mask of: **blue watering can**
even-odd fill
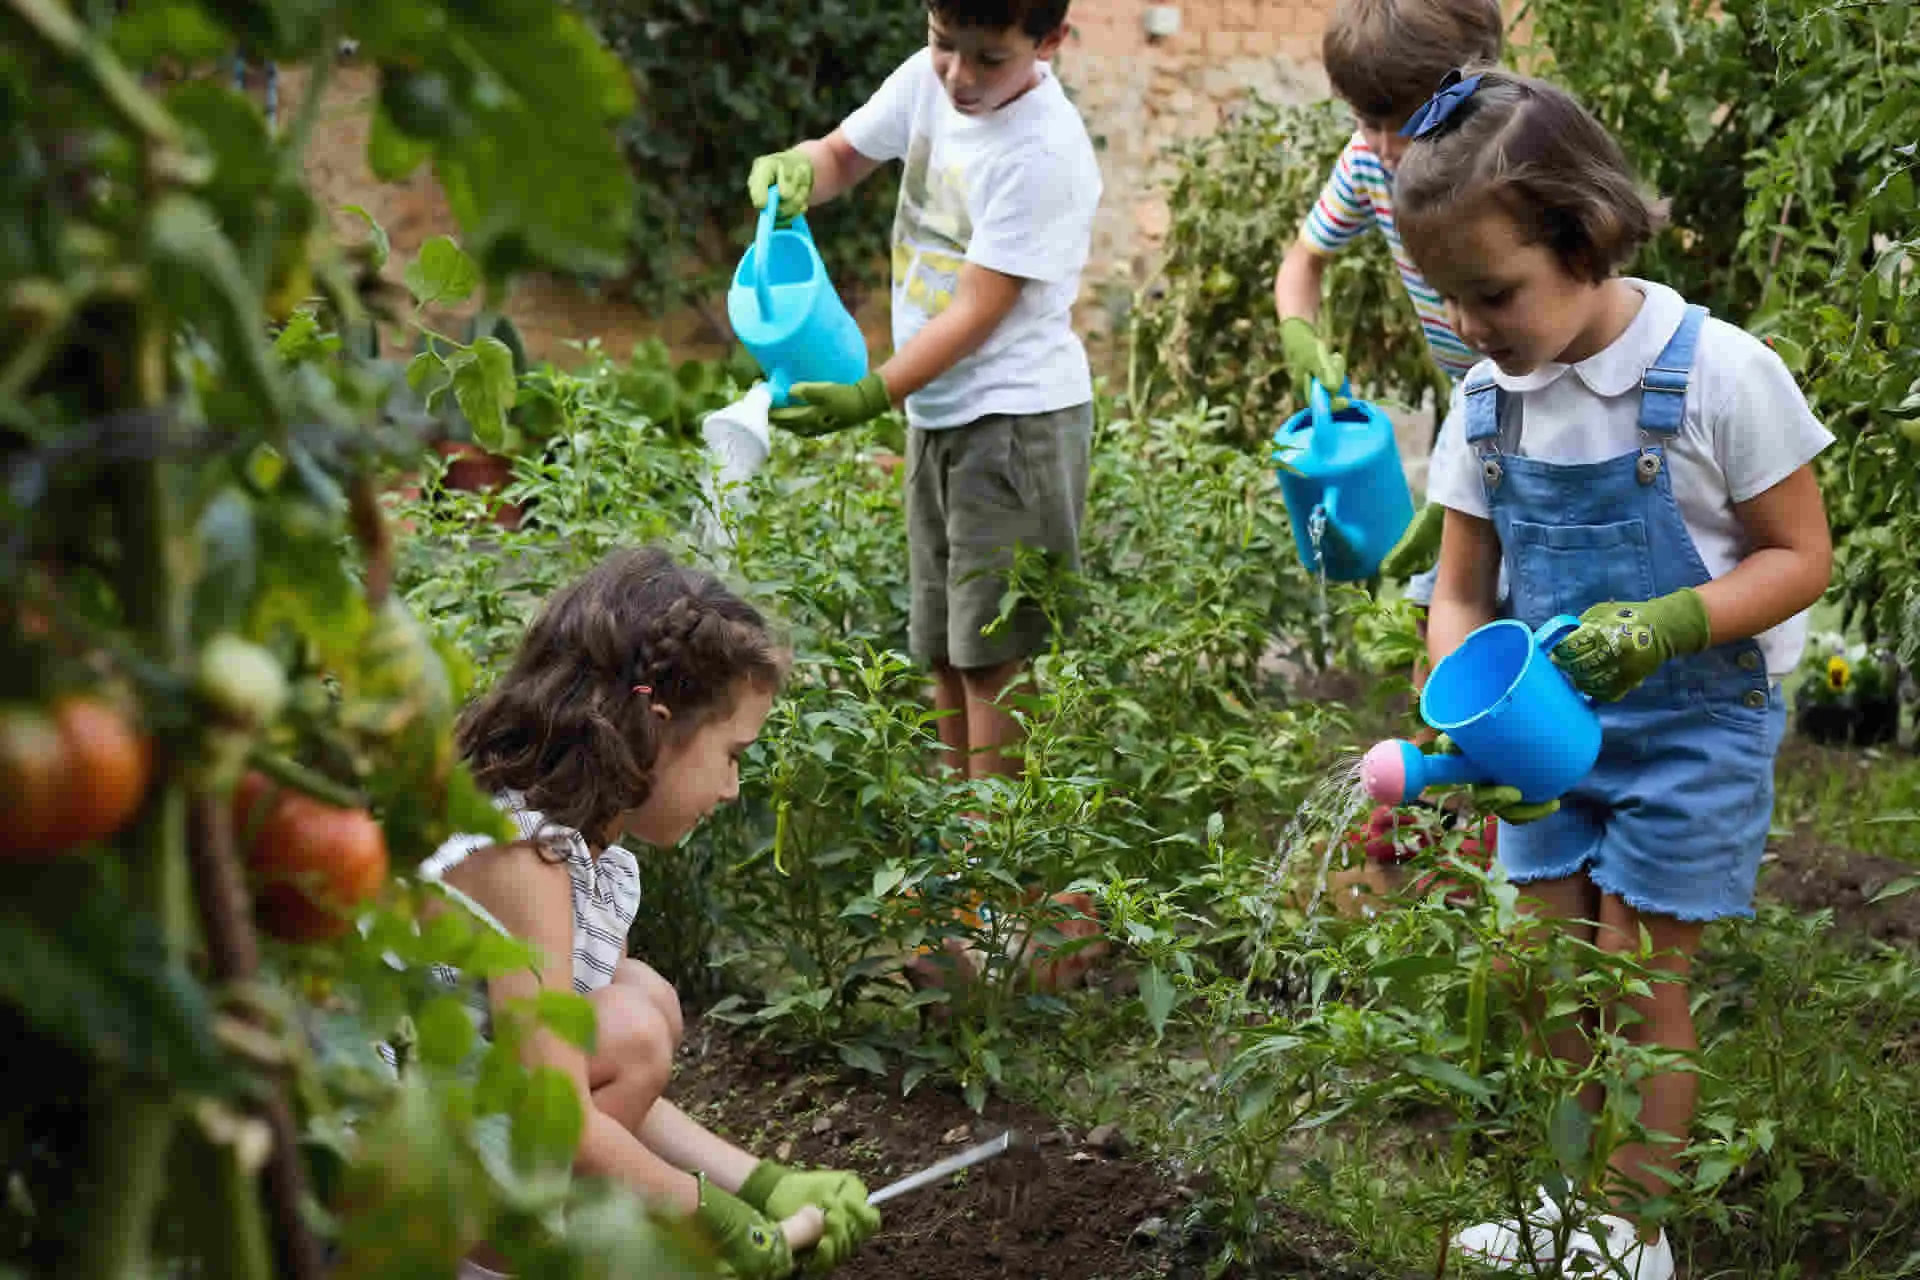
[[[788,227],[775,229],[779,189],[773,186],[759,220],[754,244],[743,255],[727,295],[729,324],[764,373],[776,407],[788,405],[791,386],[810,381],[853,383],[869,372],[866,339],[833,288],[803,216]]]
[[[1577,618],[1560,614],[1534,632],[1519,620],[1497,620],[1474,631],[1432,671],[1421,697],[1421,714],[1428,725],[1450,737],[1460,754],[1424,755],[1406,740],[1385,740],[1368,751],[1362,762],[1362,786],[1376,802],[1398,805],[1431,786],[1488,783],[1518,788],[1524,803],[1539,803],[1559,797],[1581,781],[1593,767],[1601,748],[1601,725],[1591,703],[1551,661],[1549,651],[1581,624]]]
[[[1402,469],[1392,423],[1386,415],[1367,402],[1350,398],[1348,407],[1332,413],[1328,393],[1316,380],[1311,387],[1308,406],[1281,425],[1274,438],[1279,483],[1292,523],[1297,549],[1307,568],[1336,581],[1362,581],[1372,577],[1409,526],[1414,514],[1413,500]]]

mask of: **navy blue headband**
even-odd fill
[[[1411,116],[1399,132],[1402,137],[1413,139],[1423,138],[1439,130],[1463,102],[1472,96],[1484,77],[1478,74],[1463,78],[1459,69],[1448,71],[1435,95]]]

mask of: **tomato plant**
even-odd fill
[[[339,246],[304,181],[305,153],[341,41],[351,40],[382,82],[367,158],[387,178],[433,164],[465,242],[437,242],[407,272],[415,295],[446,301],[498,290],[518,268],[611,271],[623,259],[631,191],[613,130],[634,103],[628,76],[576,14],[555,5],[156,0],[101,6],[0,2],[0,431],[0,764],[13,814],[3,844],[10,878],[0,911],[0,1012],[20,1073],[10,1075],[1,1264],[58,1275],[319,1277],[328,1253],[353,1276],[444,1274],[479,1239],[494,1241],[523,1272],[697,1274],[701,1268],[628,1199],[624,1211],[569,1178],[579,1103],[521,1065],[514,1018],[481,1050],[456,1002],[423,980],[437,962],[486,979],[534,958],[412,874],[452,831],[507,835],[502,819],[455,760],[448,729],[471,673],[392,593],[396,554],[376,478],[422,459],[422,430],[382,417],[387,389],[363,341],[385,234]],[[422,363],[481,429],[498,429],[513,406],[513,358],[496,336],[481,334]],[[208,68],[237,46],[307,71],[281,128]],[[592,1031],[590,1009],[565,999],[530,1012],[579,1041]],[[552,1229],[571,1203],[599,1214],[591,1245]],[[511,1132],[511,1155],[489,1163],[487,1134]]]

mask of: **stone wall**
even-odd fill
[[[1075,32],[1058,60],[1059,74],[1074,96],[1098,148],[1107,194],[1097,221],[1086,320],[1097,331],[1122,294],[1149,275],[1169,223],[1162,181],[1169,175],[1171,145],[1213,133],[1234,103],[1251,91],[1275,101],[1312,100],[1327,93],[1318,47],[1332,0],[1194,0],[1158,7],[1141,0],[1073,0],[1069,16]],[[1161,37],[1148,34],[1149,9],[1170,10],[1178,15],[1178,33]]]

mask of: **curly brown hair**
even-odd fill
[[[1417,264],[1434,231],[1491,206],[1514,219],[1527,243],[1547,246],[1574,279],[1601,283],[1622,267],[1665,223],[1666,205],[1644,194],[1619,144],[1570,94],[1549,82],[1490,67],[1468,67],[1463,73],[1482,75],[1480,86],[1433,132],[1411,143],[1394,179],[1395,216],[1403,243]]]
[[[479,784],[488,791],[519,790],[530,808],[598,843],[618,816],[643,805],[654,786],[653,767],[662,747],[732,713],[742,685],[775,693],[786,675],[787,657],[762,615],[711,574],[681,566],[659,547],[617,550],[548,600],[523,638],[511,666],[486,695],[462,711],[455,741]],[[673,712],[666,721],[651,712],[655,704]]]

